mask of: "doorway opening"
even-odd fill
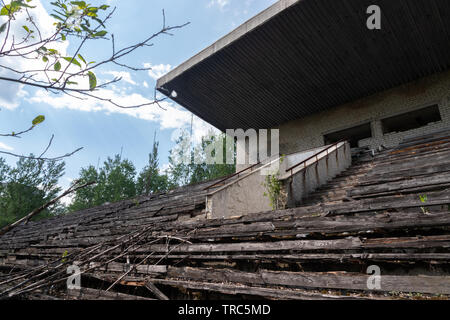
[[[367,138],[371,138],[372,134],[370,122],[364,124],[353,127],[346,129],[334,132],[324,135],[324,139],[325,145],[329,145],[342,140],[346,140],[349,141],[351,148],[357,148],[359,141]]]
[[[381,120],[383,130],[383,134],[395,132],[402,132],[423,127],[431,123],[440,121],[442,120],[439,109],[438,105],[433,105],[428,107],[413,111],[387,118]]]

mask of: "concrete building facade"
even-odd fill
[[[279,129],[280,141],[280,154],[292,154],[328,145],[346,139],[352,147],[393,147],[405,138],[450,127],[450,108],[449,104],[450,86],[450,22],[450,4],[449,0],[411,1],[407,2],[379,0],[368,1],[354,0],[339,1],[319,0],[280,0],[191,58],[158,80],[158,90],[206,121],[224,132],[228,129]],[[380,29],[376,30],[367,27],[367,8],[376,4],[383,14]],[[170,95],[175,90],[175,97]]]
[[[362,139],[357,142],[359,147],[367,146],[375,149],[382,145],[386,147],[395,146],[405,138],[433,132],[445,128],[450,128],[450,72],[448,71],[420,79],[416,81],[349,103],[300,119],[290,121],[276,128],[280,130],[280,153],[289,154],[326,145],[325,135],[365,124],[370,124],[371,137]],[[426,108],[431,106],[437,106],[441,120],[433,121],[410,130],[384,133],[382,123],[383,119],[402,115]]]

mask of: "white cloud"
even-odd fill
[[[24,90],[24,85],[7,81],[1,81],[0,92],[0,108],[13,109],[19,105],[21,99],[27,94]],[[43,38],[49,37],[54,33],[55,27],[53,24],[54,20],[47,12],[39,0],[33,0],[34,9],[29,10],[30,14],[38,27]],[[17,57],[4,57],[0,58],[0,65],[9,66],[13,66],[14,69],[22,71],[39,69],[45,65],[40,59],[27,59],[19,56]],[[25,37],[26,33],[22,25],[28,25],[33,30],[35,28],[30,26],[26,12],[21,12],[16,15],[16,18],[11,25],[11,30],[9,34],[14,36],[16,42]],[[58,50],[62,55],[66,55],[66,51],[69,44],[67,41],[63,43],[56,43],[52,44],[51,48]],[[0,75],[9,78],[19,78],[20,75],[4,68],[0,68]],[[29,52],[39,47],[35,46],[20,51],[20,53]],[[12,42],[11,35],[6,42],[5,48],[11,47]],[[35,76],[35,80],[46,80],[45,75],[43,74]],[[4,44],[5,32],[0,35],[0,43]],[[0,16],[0,25],[6,21],[6,17]],[[55,76],[50,72],[49,77],[51,78]]]
[[[144,80],[143,85],[145,88],[149,88],[149,86],[147,82],[145,81]]]
[[[0,149],[2,149],[8,151],[12,151],[15,149],[1,142],[0,143]]]
[[[2,81],[0,88],[0,109],[3,108],[11,110],[17,108],[20,104],[21,99],[28,94],[23,88],[25,86],[12,82],[6,81]],[[4,77],[15,77],[15,74],[9,71],[2,70],[4,71],[0,71],[0,75]]]
[[[44,103],[56,109],[65,109],[76,110],[86,112],[103,112],[107,114],[117,113],[126,115],[140,119],[159,123],[161,130],[167,129],[190,128],[191,120],[191,113],[167,101],[160,102],[162,109],[155,104],[134,109],[127,109],[119,108],[107,102],[91,99],[92,98],[82,101],[66,95],[55,95],[42,90],[36,92],[34,96],[25,100],[31,103]],[[95,93],[103,98],[111,99],[117,103],[126,106],[148,103],[152,101],[138,93],[125,93],[123,89],[111,85],[111,88],[100,90]],[[206,134],[212,127],[201,119],[194,117],[193,128],[194,137],[196,141],[200,141],[202,136]]]
[[[144,67],[146,68],[150,68],[152,69],[148,71],[149,76],[153,79],[156,80],[160,78],[166,74],[174,68],[169,64],[163,64],[153,65],[150,63],[144,63]]]
[[[230,2],[230,0],[212,0],[208,3],[208,7],[218,6],[220,9],[224,9]]]

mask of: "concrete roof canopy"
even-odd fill
[[[173,70],[158,80],[158,90],[169,96],[173,90],[178,94],[173,100],[221,130],[236,128],[273,128],[287,121],[300,118],[404,84],[433,73],[444,71],[450,67],[450,3],[445,0],[413,1],[365,0],[332,1],[321,0],[280,0],[230,33]],[[382,13],[382,30],[368,30],[366,9],[373,4],[380,6]]]

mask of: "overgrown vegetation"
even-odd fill
[[[278,179],[280,175],[279,170],[270,175],[267,175],[263,184],[266,189],[266,192],[264,192],[264,196],[269,198],[273,210],[285,209],[287,203],[287,194],[284,188],[283,182]],[[284,158],[283,156],[280,160],[280,166],[284,159]]]
[[[216,155],[214,149],[211,155],[207,155],[209,146],[214,145],[222,145],[224,158],[227,152],[236,154],[235,144],[232,150],[227,150],[226,138],[225,134],[214,135],[212,133],[205,137],[203,137],[201,142],[197,146],[190,147],[189,140],[183,139],[190,134],[183,130],[176,142],[176,146],[172,150],[169,159],[169,169],[168,171],[170,184],[177,186],[193,184],[222,177],[235,173],[236,168],[235,164],[226,164],[225,159],[221,159],[224,164],[208,164],[207,156],[214,158]],[[188,159],[188,164],[184,163],[182,159]]]
[[[235,165],[194,163],[186,165],[174,160],[187,150],[180,147],[180,138],[171,153],[169,168],[163,173],[160,168],[158,149],[160,143],[155,139],[152,150],[149,155],[148,163],[138,174],[133,162],[118,155],[110,157],[97,169],[93,164],[81,169],[79,176],[76,180],[81,184],[97,181],[97,183],[78,190],[74,194],[72,201],[66,206],[60,202],[39,214],[32,220],[37,220],[65,213],[81,210],[100,205],[133,198],[139,195],[145,195],[168,191],[179,186],[205,181],[228,175],[235,172]],[[0,228],[21,219],[35,209],[55,198],[61,191],[58,181],[64,174],[65,162],[37,160],[31,157],[29,158],[21,158],[14,167],[7,165],[4,159],[0,158]],[[203,139],[201,143],[190,149],[191,156],[196,156],[201,159],[206,159],[205,153],[208,145],[224,138],[224,134]]]
[[[63,176],[65,168],[65,162],[48,161],[20,158],[14,167],[7,165],[4,159],[0,157],[0,227],[7,225],[25,216],[35,209],[55,198],[61,190],[58,184],[59,179]],[[49,217],[63,213],[65,209],[62,204],[58,204],[38,214],[33,220],[37,220]]]
[[[128,159],[122,159],[118,154],[113,158],[109,158],[104,162],[103,166],[97,169],[92,165],[86,168],[81,169],[79,180],[83,183],[96,180],[96,184],[77,191],[72,203],[69,207],[69,211],[76,211],[103,204],[107,202],[114,202],[131,198],[136,196],[136,184],[135,182],[136,170],[133,164]]]
[[[419,196],[420,200],[423,204],[426,204],[428,200],[428,196],[425,194],[426,195],[421,195]],[[424,214],[429,214],[429,210],[426,208],[422,206],[421,209]]]
[[[180,186],[202,182],[231,174],[235,172],[235,165],[195,163],[184,164],[180,159],[185,156],[184,152],[190,152],[189,156],[193,162],[194,155],[204,160],[206,157],[205,153],[208,145],[220,139],[225,139],[224,135],[214,136],[202,139],[200,144],[191,148],[186,148],[183,138],[187,132],[182,132],[169,158],[169,169],[161,173],[158,157],[159,142],[155,139],[148,163],[137,176],[135,166],[129,160],[123,159],[118,154],[113,158],[108,158],[100,169],[90,166],[81,170],[79,180],[83,183],[91,181],[97,181],[96,185],[84,188],[76,192],[73,202],[69,207],[69,211],[76,211],[107,203],[111,203],[141,195],[145,195],[168,191]]]

